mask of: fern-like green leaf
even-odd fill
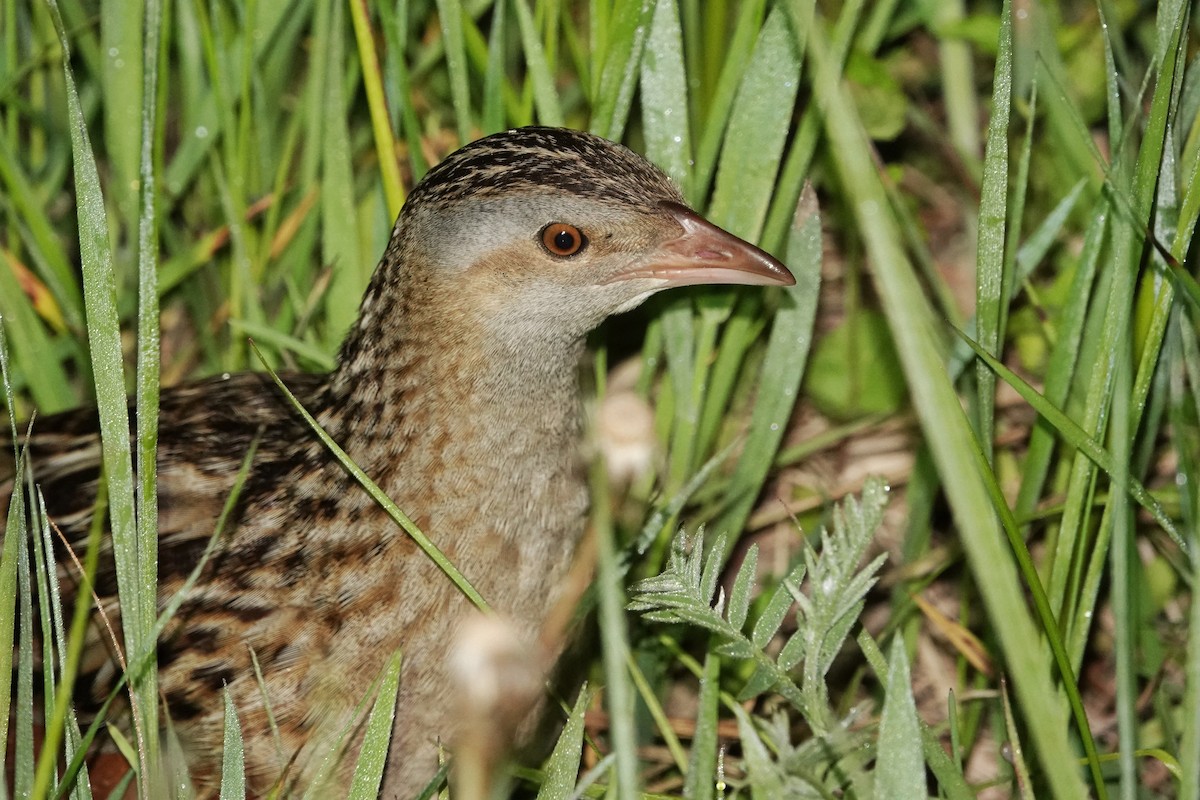
[[[717,537],[709,551],[699,582],[699,596],[706,600],[713,597],[715,593],[723,564],[720,554],[724,553],[725,543],[725,536],[722,534]],[[702,531],[697,538],[693,547],[692,558],[699,560],[701,556]]]
[[[742,629],[747,618],[757,567],[758,545],[750,546],[740,567],[731,592],[727,617],[730,624],[735,628]]]
[[[724,539],[719,536],[706,553],[702,552],[699,535],[693,539],[681,532],[673,543],[664,573],[635,584],[628,608],[641,612],[647,620],[671,624],[685,623],[713,632],[718,640],[709,653],[754,663],[752,672],[738,697],[743,701],[774,690],[799,710],[819,736],[829,734],[833,725],[833,713],[828,707],[824,676],[862,612],[865,595],[874,584],[884,556],[877,557],[861,569],[857,567],[881,518],[888,490],[881,480],[871,480],[866,483],[861,503],[848,498],[843,509],[835,510],[833,531],[822,532],[820,552],[807,546],[802,560],[773,592],[748,636],[746,632],[758,559],[757,546],[750,546],[737,573],[728,599],[717,587],[723,565]],[[776,635],[794,602],[798,631],[789,638],[775,659],[766,653],[766,647]],[[789,673],[804,662],[803,680],[799,687]],[[807,574],[806,592],[800,588]]]
[[[802,561],[794,568],[775,590],[755,624],[751,636],[756,647],[765,648],[778,631],[794,601],[787,587],[788,582],[796,587],[802,582],[805,572],[805,565]]]

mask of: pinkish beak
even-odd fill
[[[683,228],[682,234],[662,245],[634,269],[611,276],[610,282],[634,279],[655,279],[668,281],[663,288],[703,284],[729,284],[786,286],[795,284],[795,279],[784,265],[766,252],[712,224],[692,210],[678,203],[664,202],[662,206]]]

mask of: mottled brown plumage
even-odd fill
[[[360,314],[329,377],[287,376],[285,380],[326,429],[447,554],[478,589],[531,642],[550,607],[583,528],[587,499],[581,471],[578,371],[585,335],[607,316],[631,308],[661,288],[696,283],[792,283],[782,264],[690,213],[665,175],[633,152],[589,134],[530,127],[487,137],[449,156],[413,190],[363,301]],[[404,647],[404,670],[384,797],[411,797],[435,771],[436,740],[452,741],[456,730],[445,656],[470,604],[336,463],[263,376],[244,373],[165,391],[162,398],[159,464],[162,597],[176,591],[202,551],[252,439],[262,437],[232,528],[159,647],[161,689],[201,786],[211,787],[221,745],[220,686],[228,685],[242,719],[251,785],[262,792],[287,768],[293,788],[303,786],[394,648]],[[81,503],[93,494],[99,456],[93,415],[80,412],[38,421],[30,447],[30,461],[57,523],[78,539],[89,521]],[[257,653],[283,746],[280,752],[270,734],[248,647]],[[102,685],[113,670],[103,668],[88,678]],[[109,574],[100,580],[101,593],[116,593]],[[560,239],[551,223],[571,225]],[[0,504],[9,493],[0,474]]]

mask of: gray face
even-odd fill
[[[361,316],[343,348],[343,359],[356,362],[391,352],[409,322],[454,341],[472,337],[531,353],[544,352],[544,344],[576,342],[608,316],[631,308],[661,288],[706,283],[783,285],[793,281],[783,266],[769,256],[708,223],[684,206],[681,195],[661,170],[626,148],[587,133],[551,128],[526,128],[489,136],[458,150],[432,169],[411,193],[362,305]],[[586,245],[564,252],[544,237],[548,226],[559,224]],[[404,323],[384,329],[377,321],[388,317]]]
[[[415,253],[430,269],[430,280],[447,288],[467,282],[480,291],[473,292],[478,322],[515,334],[540,338],[581,335],[611,314],[631,308],[666,282],[655,278],[613,281],[612,277],[631,271],[650,258],[662,244],[683,234],[681,226],[667,213],[632,212],[621,204],[573,194],[534,195],[467,199],[453,206],[429,209],[408,221],[423,233],[410,241]],[[556,253],[544,240],[548,226],[565,225],[583,237],[579,251],[569,255]]]
[[[709,223],[688,208],[667,176],[635,152],[589,134],[552,128],[522,128],[475,141],[447,157],[413,189],[363,301],[359,318],[342,347],[341,385],[352,386],[407,347],[423,345],[475,356],[501,349],[528,362],[569,361],[589,331],[612,314],[627,311],[660,289],[705,283],[786,285],[794,282],[786,267],[766,253]],[[547,230],[567,231],[564,248]]]

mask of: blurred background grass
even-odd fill
[[[880,706],[904,686],[927,730],[909,772],[926,763],[941,793],[1200,797],[1200,624],[1190,608],[1200,496],[1200,354],[1192,234],[1200,208],[1197,31],[1186,2],[1017,3],[716,0],[450,0],[137,3],[16,0],[0,10],[0,299],[17,420],[140,389],[150,409],[158,371],[150,344],[161,340],[161,383],[257,366],[246,342],[252,336],[274,366],[327,370],[408,188],[444,154],[476,136],[522,124],[565,124],[624,141],[658,162],[714,221],[786,258],[802,280],[788,293],[699,290],[664,296],[596,338],[598,387],[653,399],[658,457],[629,487],[598,485],[604,591],[598,601],[603,652],[590,669],[600,692],[587,722],[594,746],[556,750],[561,775],[601,765],[594,778],[618,791],[713,797],[719,753],[731,793],[747,779],[758,797],[786,787],[869,796],[878,777],[889,789],[905,736],[876,736]],[[774,589],[803,556],[803,535],[828,520],[830,501],[859,490],[871,473],[890,482],[892,501],[871,550],[890,554],[880,582],[853,610],[856,638],[829,672],[824,710],[793,703],[793,729],[766,721],[787,695],[716,637],[622,613],[626,584],[664,570],[678,525],[726,535],[716,562],[736,568],[756,543],[756,575],[722,585]],[[123,606],[150,608],[153,514],[135,505],[132,484],[112,487],[112,515],[125,518],[133,573],[122,589]],[[800,757],[787,747],[848,718],[879,757],[830,748]],[[84,306],[104,296],[110,269],[115,304],[107,320]],[[757,646],[773,660],[794,619]],[[17,547],[8,535],[0,583],[16,573]],[[767,590],[747,607],[750,626],[772,607]],[[32,785],[32,748],[9,789]],[[806,179],[820,196],[820,218],[800,197]],[[152,714],[153,675],[136,682]],[[754,700],[744,721],[731,700],[741,693]],[[125,633],[144,642],[150,613]],[[94,152],[97,183],[90,183],[85,134]],[[958,332],[999,360],[989,366]]]

